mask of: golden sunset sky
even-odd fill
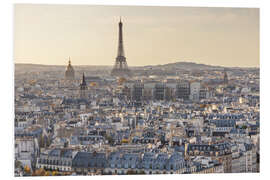
[[[66,65],[70,55],[73,65],[113,65],[117,54],[118,32],[118,24],[120,15],[122,17],[124,46],[126,58],[129,66],[137,66],[162,64],[185,61],[212,65],[250,67],[259,67],[259,9],[255,8],[221,8],[167,7],[127,6],[103,6],[81,5],[52,5],[16,4],[14,7],[14,59],[15,63],[25,63],[59,65]]]

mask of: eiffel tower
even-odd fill
[[[117,77],[131,77],[131,72],[128,67],[126,59],[124,52],[122,32],[122,27],[123,25],[120,17],[119,28],[119,34],[118,47],[118,51],[116,59],[115,64],[111,72],[111,75]]]

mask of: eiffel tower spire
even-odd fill
[[[121,21],[121,17],[120,16],[119,29],[119,34],[118,47],[118,51],[117,56],[126,56],[124,54],[123,39],[122,27],[123,25]]]
[[[122,77],[125,76],[131,76],[131,73],[128,67],[124,51],[123,40],[123,32],[122,27],[123,29],[123,24],[120,16],[119,27],[119,32],[118,37],[119,35],[118,44],[118,48],[117,55],[114,67],[112,70],[111,75],[114,76]]]

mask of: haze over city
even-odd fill
[[[58,65],[66,65],[70,55],[73,65],[113,65],[117,55],[118,27],[119,17],[122,16],[123,26],[123,33],[125,53],[129,66],[139,66],[163,64],[185,61],[212,65],[236,67],[259,67],[259,9],[251,8],[240,9],[238,8],[207,8],[175,7],[152,7],[134,6],[130,7],[122,6],[51,5],[35,5],[17,4],[14,8],[14,55],[15,63],[24,63]]]

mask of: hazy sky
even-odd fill
[[[14,8],[14,55],[15,63],[53,64],[60,65],[67,64],[69,55],[73,65],[113,65],[117,54],[118,32],[118,28],[119,16],[122,16],[123,26],[123,34],[125,54],[129,66],[134,66],[163,64],[181,61],[185,61],[215,65],[251,67],[259,67],[259,9],[249,8],[199,8],[177,7],[157,7],[135,6],[102,6],[80,5],[27,5],[17,4]]]

